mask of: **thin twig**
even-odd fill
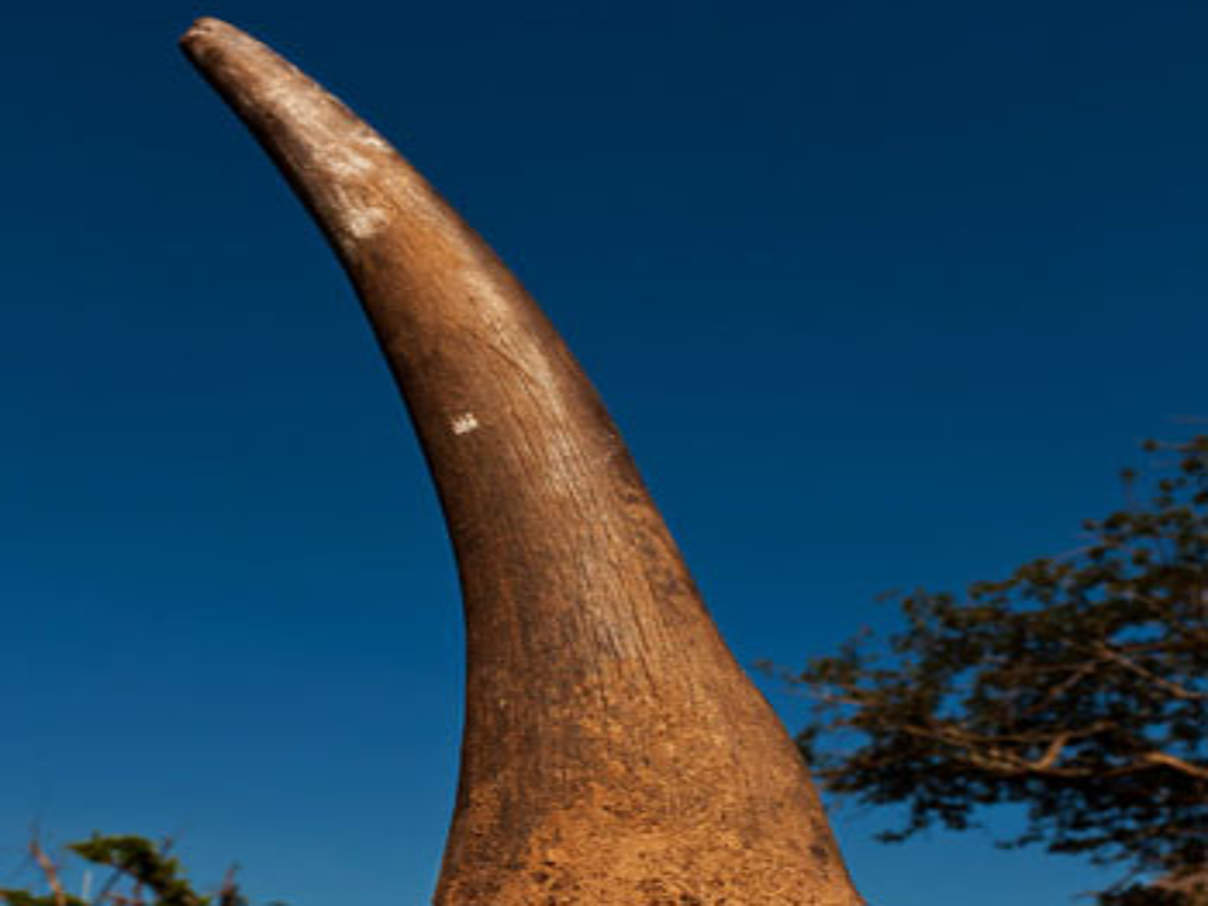
[[[1176,698],[1184,700],[1208,700],[1208,693],[1193,691],[1179,684],[1153,673],[1122,654],[1106,645],[1099,645],[1096,650],[1105,657],[1137,675],[1150,681],[1164,689]]]

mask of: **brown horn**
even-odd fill
[[[323,229],[353,282],[410,411],[437,486],[459,565],[467,631],[467,697],[459,790],[435,901],[440,906],[699,904],[849,906],[859,903],[793,741],[722,642],[666,528],[593,387],[543,314],[488,247],[387,143],[332,96],[262,44],[223,22],[203,18],[182,39],[183,50],[262,143]]]

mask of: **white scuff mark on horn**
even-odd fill
[[[549,427],[529,438],[543,456],[546,489],[568,497],[579,496],[585,471],[589,468],[571,426],[573,419],[565,404],[557,372],[547,353],[532,337],[515,328],[515,308],[509,294],[513,291],[485,272],[480,261],[465,260],[456,272],[456,277],[468,291],[478,312],[490,326],[492,335],[488,341],[496,353],[514,369],[514,374],[523,382],[532,401],[545,412]]]
[[[450,423],[452,432],[456,435],[462,435],[467,434],[475,430],[479,427],[479,423],[473,412],[466,412],[453,418]]]
[[[364,200],[364,193],[350,188],[348,184],[336,183],[329,188],[337,203],[336,208],[339,224],[343,231],[356,240],[368,239],[380,232],[390,221],[390,213],[385,207]]]
[[[326,212],[335,228],[336,238],[343,245],[368,239],[382,231],[392,219],[391,205],[373,183],[380,179],[382,158],[391,150],[389,144],[364,124],[356,124],[349,135],[349,121],[354,117],[341,103],[308,78],[300,80],[292,66],[262,91],[263,102],[276,109],[283,120],[292,123],[294,131],[305,138],[310,159],[295,161],[297,168],[322,171],[329,177],[320,187],[316,201]]]
[[[366,126],[356,132],[355,139],[362,145],[389,154],[395,154],[395,148],[370,127]]]

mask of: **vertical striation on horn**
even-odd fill
[[[466,714],[458,795],[434,903],[440,906],[698,904],[848,906],[859,904],[796,748],[765,701],[737,665],[709,618],[684,564],[598,395],[552,326],[496,256],[392,147],[325,90],[262,44],[226,23],[203,18],[181,38],[184,52],[260,141],[324,231],[352,281],[411,414],[440,496],[461,577],[467,638]]]

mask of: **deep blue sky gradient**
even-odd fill
[[[262,37],[330,87],[397,144],[501,252],[561,328],[612,407],[738,659],[795,665],[867,625],[893,628],[875,595],[892,587],[952,588],[1002,574],[1027,557],[1076,548],[1079,520],[1118,505],[1117,468],[1137,462],[1140,439],[1184,437],[1202,415],[1208,228],[1208,5],[1168,2],[565,3],[144,2],[11,8],[0,66],[4,195],[0,368],[0,559],[5,573],[0,754],[0,886],[18,881],[28,826],[35,818],[59,843],[99,829],[173,835],[199,881],[215,882],[236,858],[251,896],[303,906],[427,902],[435,876],[455,783],[461,688],[460,616],[454,572],[433,493],[401,405],[337,263],[265,157],[173,46],[195,15],[216,14]],[[1105,878],[1072,859],[994,851],[986,834],[940,835],[892,849],[870,842],[879,817],[841,810],[836,824],[857,883],[875,906],[1058,905]],[[792,727],[804,704],[759,680]]]

